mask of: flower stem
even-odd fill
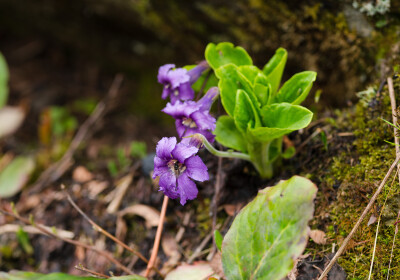
[[[168,201],[168,197],[164,195],[164,198],[158,226],[155,239],[151,256],[147,266],[147,267],[144,277],[148,277],[151,270],[152,270],[156,260],[157,256],[163,228],[167,207]]]
[[[199,134],[195,134],[194,138],[195,137],[200,137],[202,140],[202,142],[207,150],[212,154],[219,157],[231,158],[235,158],[251,161],[250,156],[247,154],[237,152],[229,151],[220,151],[214,148],[203,135]]]

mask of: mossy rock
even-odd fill
[[[315,219],[312,223],[312,228],[320,229],[326,232],[329,241],[327,245],[317,245],[311,242],[307,251],[316,255],[325,250],[330,252],[333,245],[340,246],[344,239],[350,232],[395,159],[395,147],[385,141],[393,142],[394,133],[393,127],[385,123],[382,119],[392,121],[392,114],[387,85],[377,94],[379,86],[378,82],[373,88],[375,94],[350,108],[337,112],[336,124],[328,129],[332,137],[329,146],[330,152],[325,153],[326,157],[321,156],[312,161],[319,164],[316,172],[311,175],[312,179],[318,183],[319,187]],[[373,208],[361,225],[338,262],[345,270],[348,275],[348,279],[367,279],[372,258],[377,227],[379,220],[379,229],[377,237],[373,270],[371,279],[386,279],[392,250],[393,239],[395,235],[395,224],[400,208],[400,198],[398,192],[399,180],[394,171],[384,189],[379,196]],[[400,269],[398,265],[400,253],[399,236],[394,244],[390,273],[390,279],[400,279]],[[395,92],[400,94],[400,79],[395,79]],[[400,98],[396,98],[397,104],[400,104]],[[373,223],[368,226],[369,218]]]

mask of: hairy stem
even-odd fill
[[[203,135],[199,134],[197,134],[193,137],[197,137],[201,138],[202,142],[207,150],[212,154],[219,157],[230,158],[235,158],[251,161],[251,159],[249,155],[247,154],[237,152],[229,151],[220,151],[214,148]]]

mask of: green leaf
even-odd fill
[[[247,91],[251,91],[252,90],[250,82],[242,75],[239,76],[239,72],[237,67],[232,64],[228,64],[219,68],[215,71],[216,75],[220,80],[218,86],[220,90],[221,100],[223,106],[228,114],[228,115],[233,116],[235,107],[236,99],[236,94],[238,89],[243,89]]]
[[[1,108],[6,104],[8,96],[8,81],[9,75],[8,68],[4,57],[0,52],[0,108]]]
[[[18,231],[16,233],[17,239],[19,243],[23,249],[28,255],[32,255],[34,251],[34,250],[31,244],[30,243],[29,237],[27,233],[27,232],[24,231],[22,227],[19,227]]]
[[[282,158],[287,159],[291,158],[295,155],[296,151],[295,147],[293,146],[289,147],[282,153]]]
[[[261,191],[254,200],[241,210],[225,237],[222,246],[222,261],[225,275],[228,280],[251,279],[267,280],[274,279],[283,279],[293,267],[293,260],[300,256],[304,249],[308,238],[308,222],[313,216],[314,206],[313,201],[317,191],[316,187],[310,180],[297,176],[286,181],[282,181],[274,187],[268,187]]]
[[[262,122],[264,126],[249,130],[250,134],[254,139],[256,141],[263,142],[267,142],[272,140],[283,136],[293,131],[298,130],[307,126],[311,122],[313,114],[310,110],[298,105],[294,105],[287,103],[281,103],[279,104],[275,104],[264,106],[261,111]]]
[[[217,141],[224,146],[230,148],[243,152],[247,152],[247,146],[246,141],[243,136],[237,128],[234,120],[232,117],[224,115],[219,117],[216,123],[216,128],[214,132]]]
[[[32,158],[20,156],[13,159],[12,162],[7,165],[0,173],[0,197],[3,198],[11,197],[20,191],[29,179],[29,178],[35,167],[35,163]]]
[[[287,60],[287,52],[284,48],[279,48],[275,53],[275,54],[264,67],[263,70],[264,74],[267,76],[271,83],[271,86],[272,92],[274,95],[277,91],[279,87],[284,68]]]
[[[327,152],[328,148],[328,146],[327,137],[324,131],[321,131],[320,133],[322,144],[323,142],[324,148]]]
[[[316,72],[310,71],[306,71],[295,74],[288,81],[286,81],[279,91],[275,98],[275,103],[287,102],[296,105],[300,104],[307,96],[312,87],[313,83],[316,79]]]
[[[215,230],[214,233],[214,239],[217,247],[220,252],[221,250],[222,243],[223,241],[223,237],[219,231],[217,230]]]
[[[249,82],[252,86],[254,84],[256,79],[258,75],[262,73],[256,66],[250,65],[245,65],[243,66],[239,66],[238,69],[239,73],[243,75]]]
[[[131,156],[143,159],[144,158],[146,157],[147,153],[147,147],[146,142],[140,141],[132,141],[130,145],[130,152]]]
[[[246,51],[241,47],[234,47],[233,43],[224,42],[217,45],[210,43],[208,44],[205,51],[205,57],[210,66],[215,70],[224,65],[231,63],[238,66],[243,65],[252,65],[252,60]]]
[[[8,273],[0,272],[0,279],[5,280],[97,280],[100,278],[94,277],[76,276],[63,273],[56,273],[44,274],[31,272],[17,271],[12,271]],[[114,280],[146,280],[147,278],[136,275],[130,275],[126,276],[115,276],[107,279]]]
[[[251,100],[246,92],[242,90],[238,90],[236,97],[236,102],[234,114],[234,119],[236,126],[241,133],[245,135],[247,134],[247,128],[253,128],[258,127],[261,125],[258,113],[257,113]]]
[[[268,104],[271,97],[271,93],[272,91],[271,86],[270,84],[266,85],[260,83],[256,83],[254,86],[254,93],[258,100],[261,106],[267,105]]]

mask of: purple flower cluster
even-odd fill
[[[174,104],[168,103],[162,111],[165,113],[170,115],[175,118],[176,129],[178,134],[181,138],[199,133],[205,136],[209,142],[213,142],[215,137],[212,133],[216,125],[216,119],[210,115],[209,111],[213,102],[219,93],[218,88],[212,87],[198,102],[190,101],[183,102],[179,101]]]
[[[195,183],[189,178],[202,182],[209,179],[208,170],[200,157],[195,155],[198,151],[198,147],[191,146],[181,142],[177,144],[177,141],[175,137],[168,138],[164,137],[159,142],[156,148],[156,155],[154,159],[154,169],[153,178],[160,177],[159,180],[160,191],[172,199],[180,198],[180,202],[183,206],[187,200],[192,200],[197,197],[198,191]]]
[[[208,67],[208,65],[206,62],[202,62],[194,68],[188,71],[188,70],[181,68],[175,68],[175,64],[168,64],[164,65],[159,68],[158,78],[158,82],[164,86],[162,94],[162,98],[165,99],[169,96],[172,104],[180,100],[192,100],[194,97],[194,92],[191,86],[201,75]]]
[[[159,142],[156,149],[156,155],[154,159],[154,169],[153,178],[159,177],[159,190],[172,199],[180,198],[180,202],[183,206],[187,200],[191,200],[197,197],[198,191],[196,185],[191,179],[203,182],[209,178],[207,168],[200,157],[195,155],[202,146],[202,142],[194,135],[198,133],[204,135],[209,142],[213,142],[215,137],[212,133],[216,126],[216,120],[209,112],[212,104],[219,94],[219,91],[217,87],[210,88],[206,94],[197,102],[192,100],[194,97],[194,92],[191,86],[209,66],[205,61],[190,70],[175,68],[175,64],[168,64],[160,67],[158,75],[158,81],[164,85],[162,96],[163,100],[170,96],[170,101],[162,111],[174,117],[176,126],[177,132],[182,141],[178,145],[175,137],[168,138],[164,137]],[[183,137],[193,136],[189,138],[183,138]]]

